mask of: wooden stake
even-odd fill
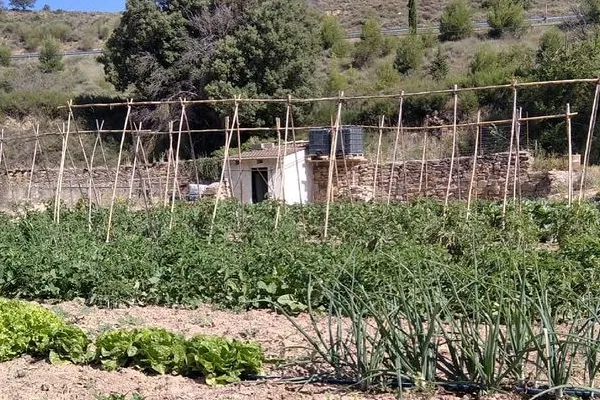
[[[475,142],[475,146],[473,156],[471,177],[468,195],[467,210],[467,214],[466,219],[468,220],[470,216],[471,205],[472,201],[472,197],[475,180],[476,175],[477,161],[479,146],[479,142],[480,128],[478,124],[476,130]],[[477,122],[479,123],[481,120],[481,111],[478,111],[477,116]]]
[[[167,171],[165,187],[164,196],[164,201],[163,203],[164,207],[167,207],[168,201],[168,193],[169,185],[170,171],[173,155],[173,121],[170,121],[169,126],[169,149],[168,154]]]
[[[324,238],[326,239],[328,236],[328,231],[331,201],[333,200],[333,179],[334,165],[336,161],[337,145],[337,140],[341,123],[342,101],[343,96],[343,92],[341,92],[338,101],[338,106],[337,115],[332,135],[329,164],[328,176],[327,193],[326,210],[324,232]]]
[[[512,119],[510,139],[508,159],[507,166],[507,171],[505,179],[503,206],[502,216],[505,217],[506,213],[508,192],[508,188],[510,175],[510,167],[512,159],[513,146],[515,133],[517,122],[517,90],[515,86],[513,86],[513,115]]]
[[[122,156],[126,133],[127,126],[129,122],[129,118],[131,114],[131,105],[128,105],[123,131],[121,138],[118,157],[114,183],[112,193],[109,211],[109,215],[107,227],[106,242],[109,243],[110,239],[114,209],[114,203],[115,203],[118,184],[118,180],[120,169],[121,164]]]
[[[7,159],[6,155],[5,154],[4,143],[5,139],[4,134],[4,129],[2,129],[0,133],[0,165],[3,161],[4,164],[7,181],[8,188],[11,193],[11,197],[14,204],[15,198],[14,193],[10,179],[9,171],[6,159]]]
[[[209,241],[212,239],[218,206],[222,186],[225,175],[226,166],[228,162],[229,149],[231,144],[231,139],[233,136],[233,132],[236,122],[239,126],[239,105],[237,102],[235,105],[233,117],[230,132],[228,136],[225,144],[224,155],[221,174],[214,206],[209,234]]]
[[[63,134],[63,141],[61,157],[60,165],[57,184],[55,199],[54,210],[54,223],[59,225],[60,219],[60,206],[62,187],[64,171],[66,156],[68,148],[68,142],[70,130],[70,126],[72,115],[70,112],[68,116],[67,128],[65,133],[64,127],[61,133]]]
[[[137,137],[134,152],[134,157],[130,181],[128,195],[128,199],[130,200],[132,199],[133,191],[133,186],[137,164],[139,150],[140,142],[140,133],[136,134]],[[139,130],[141,130],[141,124],[140,122]]]
[[[569,172],[568,179],[568,202],[569,208],[572,204],[573,196],[573,163],[572,140],[571,121],[570,104],[567,104],[566,109],[566,116],[567,114],[566,121],[567,129],[568,151],[568,174]]]
[[[169,230],[171,230],[173,226],[174,217],[175,197],[176,190],[178,187],[178,178],[180,145],[181,145],[182,133],[185,111],[186,105],[184,100],[181,100],[181,115],[179,125],[178,135],[178,139],[176,147],[175,159],[174,174],[174,178],[173,182],[171,202],[170,219]]]
[[[454,87],[455,90],[454,95],[454,102],[453,125],[452,155],[451,159],[447,189],[445,198],[444,209],[444,214],[446,213],[449,201],[452,179],[456,150],[457,128],[457,115],[458,99],[457,84]]]
[[[31,191],[34,173],[37,154],[38,149],[39,145],[39,123],[37,123],[35,129],[35,134],[36,138],[34,146],[34,150],[32,159],[32,163],[30,172],[30,176],[27,194],[27,197],[28,201],[31,201]]]
[[[283,175],[284,171],[281,150],[281,134],[280,130],[281,126],[281,121],[279,117],[276,117],[277,145],[277,152],[276,169],[275,176],[279,178],[280,186],[279,193],[278,203],[276,211],[275,225],[275,229],[279,228],[278,227],[280,216],[280,200],[282,195],[283,187],[282,189],[283,181]],[[286,124],[287,122],[287,114],[286,116]]]
[[[383,132],[383,127],[385,124],[385,116],[381,116],[379,120],[379,127],[378,144],[376,156],[376,161],[374,170],[373,185],[373,199],[375,200],[377,197],[377,177],[379,164],[381,153],[382,138]]]
[[[600,78],[596,86],[588,130],[586,141],[582,171],[579,194],[579,203],[580,205],[584,197],[584,192],[587,169],[589,163],[589,159],[591,151],[591,146],[594,135],[595,125],[596,125],[599,101],[600,91]]]
[[[521,125],[520,121],[522,117],[522,108],[519,108],[519,114],[517,122],[515,137],[516,151],[515,159],[514,164],[513,189],[513,202],[517,203],[516,202],[518,198],[520,201],[520,149],[521,151],[520,144]]]
[[[400,101],[397,126],[393,149],[392,160],[388,190],[387,205],[389,206],[390,204],[393,185],[397,154],[398,144],[402,129],[403,109],[404,91],[400,97]],[[406,160],[403,160],[404,167],[406,163]],[[406,193],[406,185],[404,188]]]
[[[423,147],[421,165],[419,184],[419,194],[423,193],[422,192],[422,187],[424,176],[426,172],[425,170],[426,168],[426,159],[427,137],[427,132],[426,130],[424,135],[423,142]],[[427,185],[426,188],[427,190]]]
[[[304,221],[303,201],[302,198],[302,185],[300,181],[300,173],[298,153],[298,148],[296,138],[295,129],[294,125],[293,112],[290,112],[290,122],[292,135],[292,139],[294,148],[294,153],[295,159],[298,188],[300,196],[299,201],[301,211],[301,215]],[[350,185],[348,178],[347,179],[348,185]],[[348,171],[346,167],[346,172],[348,175]]]
[[[83,157],[85,162],[88,173],[89,178],[89,182],[92,188],[96,198],[97,203],[98,201],[98,194],[95,186],[93,177],[88,159],[82,139],[81,135],[78,128],[77,122],[74,115],[72,105],[73,107],[73,102],[71,99],[68,104],[69,109],[69,113],[73,122],[73,126],[78,139],[79,144],[81,148]],[[90,193],[88,193],[88,201],[92,202]]]

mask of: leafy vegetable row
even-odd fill
[[[587,293],[600,293],[600,284],[596,272],[600,266],[600,210],[592,202],[569,208],[565,203],[528,202],[508,207],[506,218],[502,218],[502,203],[478,202],[467,221],[465,204],[455,203],[445,214],[442,206],[436,202],[420,201],[409,204],[382,204],[336,203],[332,205],[328,240],[322,240],[325,206],[317,204],[284,207],[276,230],[277,203],[265,203],[244,208],[232,203],[220,204],[210,240],[213,203],[177,204],[171,231],[169,210],[158,207],[147,211],[135,211],[119,205],[114,216],[113,241],[105,243],[107,210],[99,208],[92,211],[92,232],[88,228],[87,207],[63,211],[60,225],[53,224],[52,212],[29,212],[18,218],[0,215],[0,295],[32,299],[62,299],[85,298],[90,305],[117,306],[136,303],[162,305],[212,303],[230,307],[262,307],[268,299],[295,310],[305,309],[308,303],[307,283],[311,277],[325,284],[334,282],[344,271],[355,270],[355,279],[371,292],[397,277],[401,268],[411,270],[390,290],[409,294],[416,286],[449,288],[448,273],[478,282],[481,290],[494,292],[502,282],[524,274],[526,279],[544,275],[554,280],[550,295],[553,307],[572,307],[574,298]],[[328,300],[316,290],[310,297],[313,306],[323,305]]]
[[[203,376],[209,385],[237,382],[244,373],[257,373],[261,368],[263,357],[262,349],[256,344],[223,338],[198,335],[189,339],[163,329],[153,328],[141,328],[130,330],[115,330],[104,333],[93,342],[88,337],[81,329],[68,323],[58,316],[36,304],[0,298],[0,362],[9,360],[25,354],[48,359],[53,364],[71,363],[80,364],[98,364],[106,370],[114,370],[123,367],[136,367],[148,373],[176,373],[187,376]]]

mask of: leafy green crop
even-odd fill
[[[60,363],[64,362],[83,363],[88,360],[87,348],[90,342],[84,332],[75,326],[69,325],[59,317],[37,305],[14,300],[0,299],[0,361],[6,361],[24,354],[29,354],[41,357],[48,357],[52,363]]]
[[[130,330],[115,330],[104,333],[94,342],[95,351],[92,350],[91,342],[81,329],[67,323],[56,315],[38,305],[16,300],[7,300],[0,298],[0,362],[7,361],[24,354],[29,354],[36,357],[47,358],[54,364],[69,362],[80,364],[87,363],[99,363],[104,369],[113,370],[124,367],[135,367],[145,372],[162,374],[177,373],[185,375],[204,376],[209,385],[237,382],[244,373],[259,373],[264,358],[261,348],[256,344],[216,337],[196,336],[187,341],[183,336],[158,328],[142,328]]]

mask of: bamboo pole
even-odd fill
[[[166,182],[165,184],[164,199],[163,206],[167,208],[168,200],[168,193],[169,185],[170,171],[172,163],[173,153],[173,121],[169,121],[169,149],[168,154]]]
[[[457,117],[458,99],[457,85],[455,85],[454,99],[453,118],[453,129],[452,152],[447,189],[445,198],[444,209],[444,214],[446,213],[448,206],[450,194],[452,179],[456,150],[457,128]]]
[[[117,161],[117,165],[115,175],[115,179],[113,187],[110,205],[109,211],[109,215],[107,227],[106,240],[107,244],[110,240],[110,236],[111,232],[113,215],[114,211],[114,203],[115,203],[118,184],[118,180],[120,169],[125,138],[125,132],[123,132],[121,138],[118,157]],[[124,131],[125,131],[129,122],[129,118],[131,114],[131,106],[129,106],[127,110],[124,126]]]
[[[580,205],[584,197],[585,182],[589,161],[591,150],[591,146],[594,135],[594,132],[597,119],[598,108],[600,92],[600,78],[596,86],[592,108],[586,141],[586,144],[584,152],[584,158],[583,162],[581,179],[580,184],[579,198],[578,200]]]
[[[566,115],[567,113],[566,121],[567,129],[568,151],[568,171],[569,175],[568,176],[568,202],[569,208],[572,204],[573,198],[573,169],[572,134],[571,125],[570,108],[570,104],[566,104]]]
[[[278,228],[280,216],[280,200],[282,195],[283,187],[283,165],[281,153],[281,134],[280,130],[281,126],[281,121],[279,117],[277,117],[275,123],[276,121],[277,135],[277,148],[276,171],[275,176],[279,178],[280,186],[279,193],[278,203],[276,211],[275,226],[275,230]]]
[[[298,157],[298,148],[295,131],[293,115],[293,111],[290,115],[290,122],[292,137],[292,139],[294,150],[295,163],[297,179],[299,198],[299,203],[303,220],[304,220],[304,215],[302,193],[302,185],[300,179],[300,169],[299,165],[300,161]],[[347,179],[348,185],[351,183]]]
[[[221,174],[214,205],[209,234],[209,241],[212,239],[218,206],[222,186],[225,175],[225,169],[228,162],[228,158],[229,150],[231,143],[231,139],[233,136],[233,132],[235,124],[238,123],[239,125],[239,104],[235,103],[234,112],[232,121],[231,126],[230,133],[227,138],[225,145],[223,162],[222,167]]]
[[[183,127],[186,104],[184,100],[180,100],[181,108],[181,115],[179,124],[177,146],[176,144],[175,160],[174,173],[174,177],[172,189],[171,202],[170,217],[169,230],[171,230],[173,226],[174,217],[175,197],[176,190],[178,187],[178,176],[180,156],[180,149],[182,137],[182,133]]]
[[[426,130],[423,140],[423,147],[421,165],[419,184],[419,194],[423,193],[422,192],[422,187],[424,176],[426,172],[425,170],[426,168],[426,159],[427,137],[427,132]],[[426,186],[426,191],[427,189],[427,184]]]
[[[517,122],[517,89],[515,85],[513,88],[513,115],[511,127],[509,150],[507,167],[507,171],[505,181],[502,217],[504,218],[506,214],[507,202],[508,193],[508,189],[510,174],[510,167],[512,159],[513,146],[516,126]]]
[[[99,132],[95,140],[90,159],[90,173],[93,174],[94,161],[99,140],[101,141]],[[92,202],[88,200],[88,232],[92,232]],[[88,196],[91,200],[91,181],[88,184]],[[100,204],[100,198],[97,203]]]
[[[73,126],[78,139],[79,144],[81,148],[83,157],[85,162],[89,178],[89,182],[91,185],[97,202],[98,200],[98,194],[95,185],[86,151],[85,152],[85,147],[83,143],[81,135],[78,128],[77,122],[75,118],[72,106],[73,106],[73,102],[71,99],[68,104],[69,113],[71,116],[73,122]],[[88,195],[88,201],[92,201],[91,199],[91,195]]]
[[[476,174],[477,162],[479,147],[479,141],[480,129],[478,124],[476,130],[475,143],[474,148],[472,166],[472,170],[470,183],[468,195],[467,208],[467,214],[466,219],[468,220],[470,216],[470,213],[472,201],[472,197],[475,180]],[[479,122],[481,118],[481,111],[479,110],[477,114],[477,121]]]
[[[521,187],[520,182],[520,154],[521,150],[520,143],[521,125],[520,120],[522,116],[522,108],[519,108],[519,113],[517,121],[516,131],[515,138],[516,152],[514,164],[513,190],[513,202],[516,202],[518,198],[520,201],[520,191]]]
[[[34,173],[39,143],[39,139],[35,141],[30,174],[28,187],[27,196],[28,201],[31,201],[31,191]],[[36,137],[39,133],[39,124],[40,123],[36,124],[35,129]]]
[[[324,231],[325,240],[328,236],[329,221],[331,201],[333,200],[333,179],[334,165],[336,161],[336,154],[337,140],[341,123],[342,101],[344,94],[345,93],[341,92],[338,99],[338,109],[334,128],[332,133],[332,137],[330,153],[328,176],[327,193],[326,207]]]
[[[452,125],[420,126],[404,126],[403,131],[411,131],[423,132],[431,130],[436,130],[455,127]],[[563,119],[567,116],[564,114],[555,114],[551,115],[546,115],[522,118],[521,122],[532,121],[537,121],[557,119]],[[239,127],[240,132],[274,132],[275,128],[269,127],[261,127],[247,128]],[[190,133],[197,134],[206,134],[223,133],[223,128],[212,128],[208,129],[191,130]],[[494,120],[480,122],[480,126],[506,124],[511,123],[512,119]],[[146,130],[140,133],[144,136],[164,136],[169,135],[169,131],[152,131]],[[28,140],[35,140],[36,136],[20,136],[18,137],[5,139],[5,143],[13,141],[19,141],[24,142]],[[313,129],[330,129],[332,126],[300,126],[295,129],[299,131],[307,131]],[[473,127],[477,124],[473,122],[457,124],[457,128]],[[366,129],[379,129],[379,125],[354,125]],[[124,130],[101,130],[101,133],[111,134],[116,133],[121,134]],[[38,137],[55,136],[60,136],[60,133],[42,133]],[[97,134],[97,130],[91,131],[79,131],[80,134]],[[385,131],[398,129],[394,126],[381,128]],[[131,129],[126,129],[125,133],[132,133],[137,131]],[[571,113],[571,116],[575,116],[579,113]]]
[[[3,161],[5,167],[5,171],[6,175],[8,188],[11,193],[11,197],[13,202],[15,202],[15,198],[14,193],[10,179],[9,171],[6,159],[4,144],[4,129],[1,129],[0,134],[0,165]]]
[[[399,140],[401,133],[402,128],[403,110],[404,93],[403,91],[400,100],[398,116],[398,120],[396,128],[396,133],[394,141],[392,161],[389,184],[388,190],[387,205],[390,205],[395,169],[396,164],[397,152]],[[404,168],[407,160],[403,160],[403,161]],[[404,188],[406,192],[406,187],[404,187]]]
[[[68,115],[67,128],[65,133],[63,127],[63,143],[61,157],[60,165],[57,184],[55,199],[54,210],[54,223],[59,225],[60,219],[60,203],[62,188],[64,170],[66,158],[68,147],[68,142],[70,130],[70,126],[72,115],[70,112]]]
[[[136,169],[137,165],[138,156],[140,143],[140,135],[135,135],[137,136],[136,141],[134,152],[134,156],[131,175],[130,180],[128,194],[128,200],[132,200],[133,191],[133,187],[135,176]]]
[[[382,137],[383,133],[383,129],[382,129],[385,124],[385,116],[381,116],[379,120],[379,126],[380,126],[378,138],[378,143],[376,157],[376,161],[374,170],[373,185],[373,199],[375,200],[377,197],[377,177],[379,164],[381,153]]]
[[[598,78],[585,78],[581,79],[552,80],[548,81],[526,82],[483,86],[479,87],[470,87],[458,88],[455,84],[455,88],[429,91],[410,92],[405,93],[405,97],[419,96],[423,96],[435,94],[451,94],[475,91],[485,91],[499,89],[515,88],[536,87],[582,83],[597,83]],[[212,105],[219,104],[253,104],[257,103],[284,104],[290,101],[286,98],[245,98],[238,97],[227,99],[213,99],[191,100],[186,101],[187,105],[208,104]],[[126,106],[132,106],[136,107],[145,106],[157,106],[171,104],[178,104],[179,102],[175,100],[167,101],[153,101],[106,103],[100,103],[73,105],[73,108],[88,108],[92,107],[99,108],[105,107],[110,108]],[[360,100],[393,99],[401,96],[397,94],[352,96],[345,97],[345,101]],[[321,97],[319,98],[302,98],[292,99],[292,104],[297,104],[321,102],[330,102],[340,100],[336,97]],[[66,108],[65,105],[57,108],[62,109]]]
[[[240,186],[240,202],[242,206],[242,215],[244,215],[244,184],[243,179],[242,156],[242,148],[241,133],[239,123],[236,130],[238,149],[238,166],[239,174],[237,182]],[[233,192],[233,187],[232,190]]]
[[[197,164],[196,159],[197,159],[193,141],[192,140],[191,131],[189,122],[186,111],[184,111],[184,116],[188,138],[189,140],[190,150],[192,157],[193,162],[196,181],[197,186],[199,183],[199,173]]]

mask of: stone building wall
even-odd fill
[[[27,200],[35,203],[55,198],[59,169],[52,169],[36,169],[31,177],[31,170],[18,170],[0,171],[0,208],[7,208],[12,204]],[[92,175],[93,185],[90,186],[90,175],[87,169],[64,168],[61,199],[68,204],[74,204],[79,200],[83,198],[87,199],[91,190],[92,201],[105,205],[110,204],[116,172],[116,168],[107,168],[99,167],[94,169]],[[157,202],[164,198],[165,191],[171,196],[173,185],[173,166],[169,172],[169,183],[167,189],[167,163],[154,163],[146,166],[137,164],[133,180],[132,201],[142,204],[147,200]],[[176,195],[185,196],[188,183],[195,183],[195,174],[193,162],[180,162],[178,173]],[[117,199],[127,199],[129,195],[133,166],[124,164],[120,169],[117,187]],[[226,184],[222,190],[226,196],[229,189]],[[206,195],[212,195],[217,194],[207,191]]]
[[[445,199],[449,176],[451,159],[442,159],[438,160],[427,160],[423,169],[421,159],[404,162],[396,162],[392,172],[392,163],[381,164],[377,168],[377,183],[374,182],[376,165],[366,160],[355,161],[351,160],[337,160],[337,170],[334,174],[333,183],[334,198],[351,198],[364,201],[377,200],[387,200],[391,177],[392,182],[391,199],[404,201],[422,197]],[[478,157],[473,195],[477,198],[494,199],[503,199],[509,153],[499,153]],[[549,194],[550,182],[547,173],[532,171],[533,157],[527,152],[519,153],[520,167],[517,181],[522,197],[528,198],[543,197]],[[472,171],[473,157],[460,157],[455,159],[450,190],[450,199],[467,199]],[[329,160],[313,160],[313,201],[322,203],[326,200]],[[512,197],[514,178],[514,160],[509,179],[510,192]]]

